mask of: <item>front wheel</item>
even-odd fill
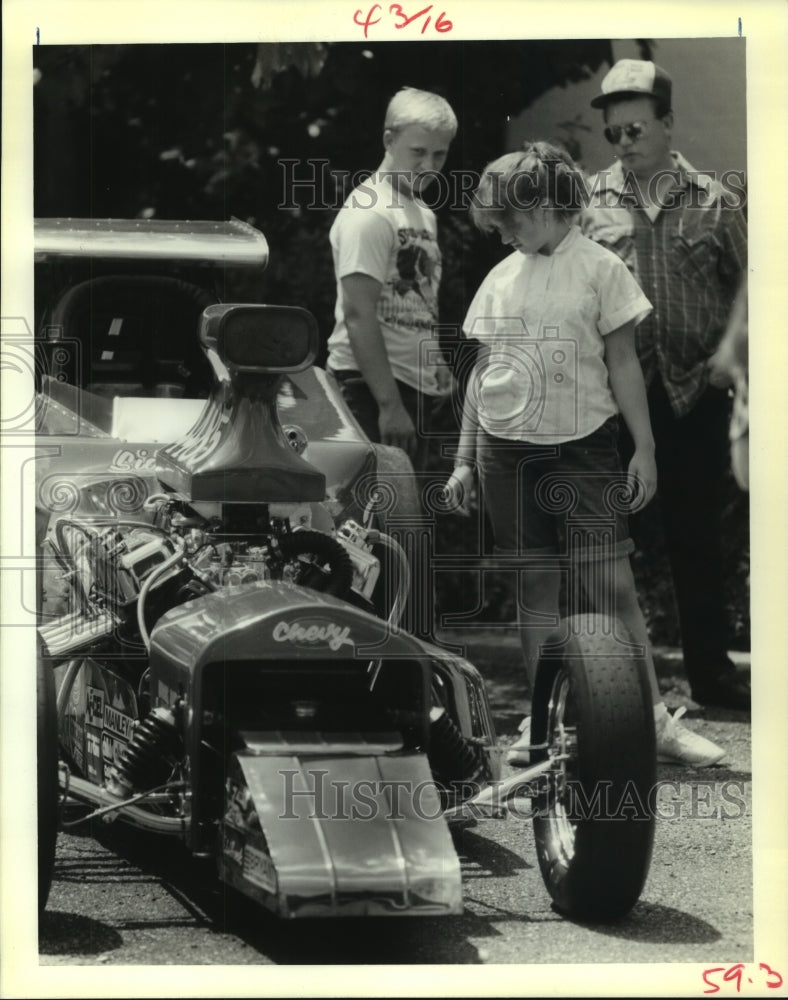
[[[569,917],[586,920],[613,920],[626,914],[638,900],[647,876],[653,844],[654,818],[652,803],[656,779],[656,757],[653,706],[645,665],[620,622],[596,614],[572,617],[562,623],[568,636],[556,656],[545,656],[539,663],[533,696],[531,743],[547,746],[531,752],[533,763],[549,758],[554,764],[533,800],[535,840],[540,870],[556,908]]]
[[[54,868],[58,815],[58,772],[57,727],[54,670],[51,662],[46,660],[39,648],[37,658],[37,823],[38,845],[38,890],[39,912],[44,911],[48,897]]]

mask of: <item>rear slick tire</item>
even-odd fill
[[[540,871],[557,910],[570,918],[589,921],[613,921],[627,914],[639,897],[648,874],[654,839],[653,798],[656,780],[656,754],[653,707],[645,663],[620,622],[598,615],[581,615],[562,621],[564,641],[558,652],[543,656],[537,671],[532,709],[531,744],[548,743],[546,748],[530,752],[533,764],[553,756],[554,766],[532,800],[534,833]]]

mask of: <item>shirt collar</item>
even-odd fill
[[[579,238],[580,234],[579,226],[574,222],[559,244],[553,249],[553,255],[563,253],[570,249],[573,244]]]
[[[699,173],[683,156],[679,151],[672,150],[670,156],[678,172],[678,187],[685,188],[691,184],[708,193],[712,185],[712,178],[708,175]],[[623,166],[620,161],[616,161],[611,167],[599,172],[596,176],[598,181],[597,190],[602,191],[608,190],[619,193],[623,190],[626,176]]]
[[[556,246],[550,254],[543,254],[538,252],[525,254],[518,250],[513,250],[510,256],[512,260],[516,259],[520,261],[540,259],[549,261],[555,256],[567,251],[581,235],[580,227],[575,220],[569,230],[562,239]]]

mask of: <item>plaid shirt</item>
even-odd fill
[[[728,192],[707,176],[699,174],[675,151],[672,156],[678,170],[677,180],[668,197],[662,196],[665,207],[650,209],[636,204],[636,182],[632,175],[625,175],[620,163],[590,180],[591,200],[581,219],[585,234],[616,252],[629,266],[654,308],[652,313],[636,328],[636,345],[647,386],[660,374],[676,417],[684,415],[692,408],[708,384],[707,359],[715,352],[726,326],[731,306],[746,265],[746,221],[732,191]]]

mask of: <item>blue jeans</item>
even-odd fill
[[[635,548],[629,536],[626,512],[628,495],[618,453],[618,417],[611,417],[587,437],[555,445],[535,444],[501,439],[483,432],[478,442],[477,457],[484,503],[493,531],[497,551],[540,557],[554,555],[568,561],[614,559],[630,553]]]

